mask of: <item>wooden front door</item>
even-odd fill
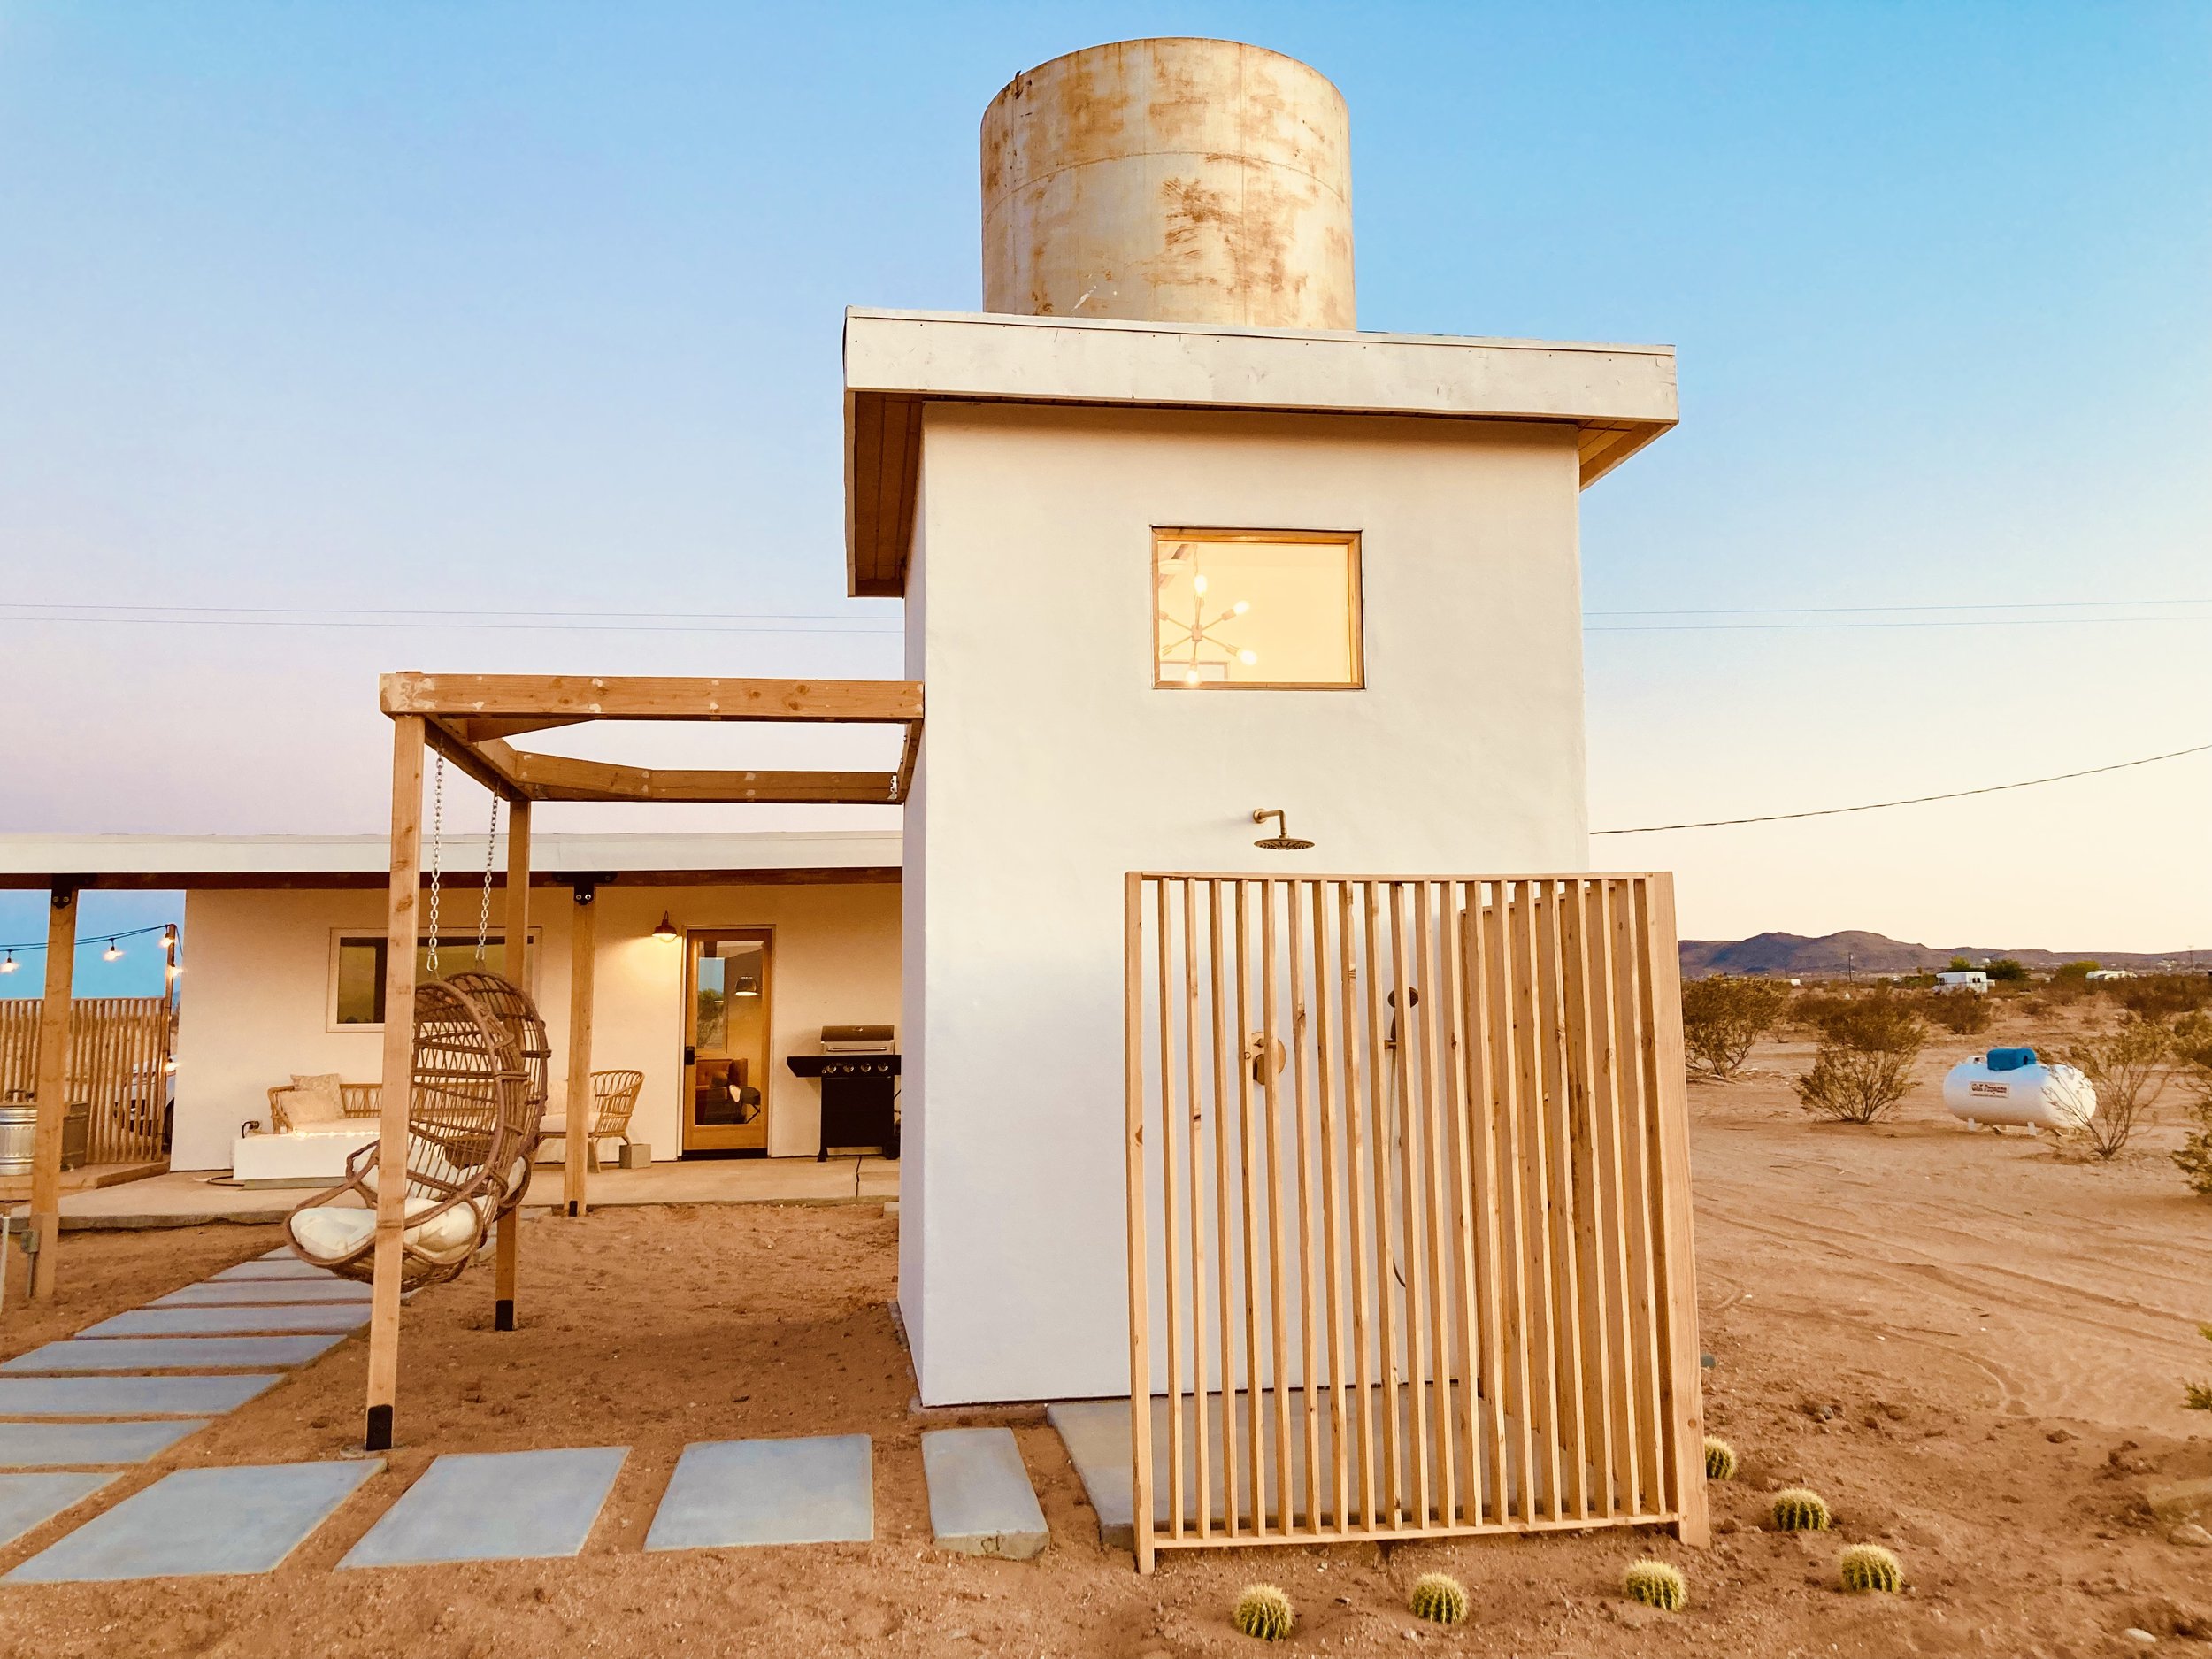
[[[770,1091],[772,931],[766,928],[692,931],[687,941],[684,1152],[766,1151]]]

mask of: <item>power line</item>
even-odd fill
[[[2212,621],[2212,613],[2194,615],[2013,618],[1975,617],[1937,620],[1885,619],[1854,622],[1778,622],[1619,624],[1585,627],[1586,634],[1632,632],[1709,632],[1940,628],[2036,626],[2096,626],[2120,623],[2179,623]]]
[[[1998,793],[2138,767],[2212,750],[2212,742],[2155,756],[2011,783],[1852,806],[1732,818],[1589,832],[1594,835],[1612,835],[1735,826],[1841,815]]]
[[[2212,604],[2212,598],[2122,600],[1852,605],[1809,605],[1760,607],[1697,607],[1666,609],[1590,610],[1587,616],[1670,616],[1847,614],[1908,612],[2123,609],[2151,606]]]

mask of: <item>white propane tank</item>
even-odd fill
[[[2097,1104],[2093,1084],[2076,1067],[2043,1063],[2032,1048],[1995,1048],[1955,1065],[1946,1076],[1942,1097],[1950,1112],[1971,1127],[1980,1124],[2078,1130],[2094,1115]]]

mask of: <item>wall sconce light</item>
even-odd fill
[[[673,923],[669,913],[664,910],[664,915],[657,926],[652,930],[650,937],[672,943],[680,937],[680,931]]]

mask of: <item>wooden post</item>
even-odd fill
[[[594,1107],[590,1074],[595,942],[595,889],[590,882],[580,879],[575,885],[572,931],[571,989],[565,1121],[564,1193],[565,1214],[580,1217],[587,1214],[587,1159]]]
[[[1143,1127],[1144,1107],[1142,989],[1141,975],[1142,875],[1130,872],[1125,878],[1124,997],[1125,1140],[1125,1146],[1131,1401],[1133,1552],[1140,1574],[1149,1574],[1154,1569],[1154,1475],[1151,1436],[1149,1339]],[[1171,1378],[1168,1405],[1179,1418],[1180,1402]],[[1173,1523],[1179,1531],[1179,1508]],[[1201,1394],[1201,1433],[1204,1430]]]
[[[393,1443],[397,1366],[409,1114],[411,1094],[425,720],[416,716],[401,716],[395,722],[377,1202],[365,1444],[368,1451],[388,1450]]]
[[[1685,1048],[1681,1020],[1678,935],[1672,875],[1663,872],[1648,878],[1648,907],[1645,934],[1651,992],[1651,1035],[1655,1052],[1658,1180],[1668,1279],[1665,1286],[1668,1351],[1663,1359],[1670,1383],[1673,1462],[1672,1480],[1678,1512],[1675,1531],[1683,1545],[1702,1548],[1710,1545],[1710,1517],[1704,1474],[1701,1371],[1692,1233]]]
[[[531,803],[526,797],[511,802],[504,922],[505,962],[509,978],[527,990]],[[505,1332],[516,1329],[516,1284],[518,1248],[518,1205],[502,1213],[496,1227],[495,1330]]]
[[[65,1116],[76,929],[76,888],[57,884],[50,892],[44,996],[41,1012],[35,1088],[36,1105],[28,1239],[34,1250],[28,1294],[33,1301],[50,1299],[54,1294],[57,1271],[62,1144]]]

